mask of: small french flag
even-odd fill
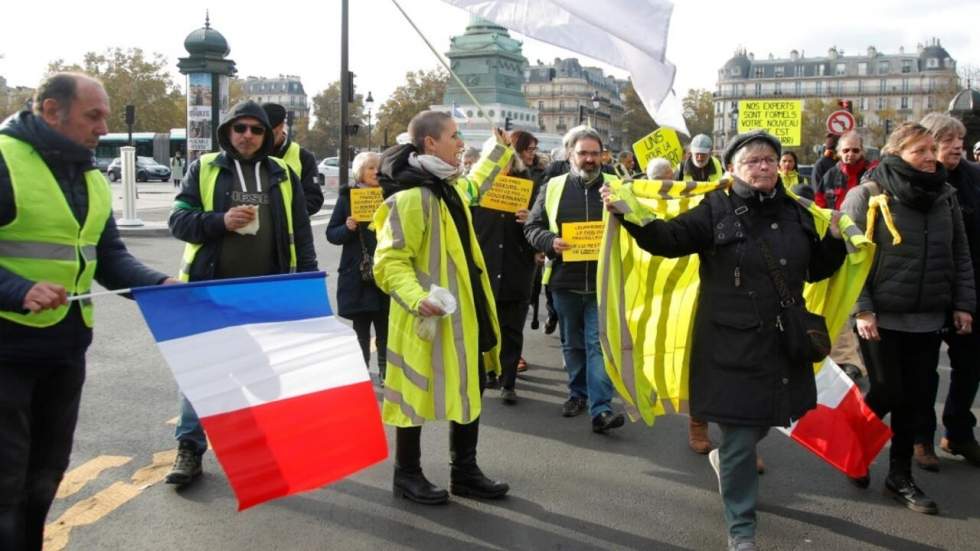
[[[817,407],[807,413],[787,429],[779,428],[791,438],[849,476],[860,477],[868,474],[868,468],[885,444],[890,440],[892,433],[888,426],[883,423],[863,400],[859,389],[843,371],[828,356],[816,374]]]
[[[387,458],[387,446],[375,395],[354,332],[331,314],[324,272],[252,278],[221,280],[133,289],[133,293],[147,323],[180,388],[198,413],[216,454],[239,501],[239,511],[272,499],[324,486]]]

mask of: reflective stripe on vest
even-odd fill
[[[214,162],[219,153],[208,153],[199,158],[199,190],[203,212],[210,212],[214,210],[214,193],[217,179],[221,169]],[[283,160],[273,157],[268,157],[286,171],[287,179],[278,186],[282,196],[282,201],[287,226],[290,257],[289,273],[296,272],[297,258],[294,240],[292,210],[292,188],[287,165]],[[185,282],[190,280],[190,269],[197,254],[204,244],[198,243],[186,243],[179,271],[178,279]]]
[[[88,201],[86,218],[80,226],[57,181],[44,161],[30,144],[8,136],[0,136],[0,151],[7,166],[16,210],[14,220],[0,229],[0,267],[33,282],[44,281],[58,284],[64,287],[69,295],[89,293],[97,266],[97,245],[111,213],[111,192],[102,174],[95,168],[84,173]],[[67,314],[69,305],[29,314],[11,311],[0,311],[0,317],[24,325],[35,327],[49,327],[61,321]],[[81,301],[81,310],[84,322],[89,328],[93,326],[93,311],[91,301]]]
[[[558,212],[560,201],[564,188],[567,179],[568,173],[553,177],[546,185],[545,210],[549,223],[549,231],[558,236],[560,232],[557,221]],[[552,270],[552,262],[547,262],[544,268],[542,276],[542,284],[546,285],[549,283]],[[617,179],[615,176],[604,173],[602,173],[604,182],[609,182]]]
[[[300,156],[300,147],[296,142],[291,142],[285,153],[281,159],[285,162],[287,166],[293,170],[300,179],[302,179],[302,164]]]

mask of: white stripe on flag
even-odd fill
[[[821,368],[816,374],[815,380],[817,391],[817,402],[835,410],[853,385],[851,380],[829,357],[825,359]]]
[[[200,418],[370,380],[354,331],[331,316],[293,321],[256,324],[229,327],[158,343],[182,390],[192,403]]]

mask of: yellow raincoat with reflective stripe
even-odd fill
[[[481,360],[487,372],[499,373],[499,329],[493,295],[484,261],[468,209],[465,209],[470,229],[470,246],[477,266],[482,274],[479,282],[471,282],[462,242],[448,208],[427,188],[420,186],[395,193],[384,201],[375,214],[373,225],[378,228],[374,265],[375,281],[379,288],[391,297],[388,331],[387,365],[382,412],[384,423],[398,427],[419,426],[425,421],[445,419],[468,425],[480,416],[481,408],[478,374]],[[475,164],[469,175],[455,181],[455,188],[465,204],[473,204],[506,166],[514,150],[498,145]],[[416,334],[417,310],[432,284],[448,290],[457,300],[457,312],[439,319],[434,339],[428,342]],[[498,344],[489,352],[478,354],[478,333],[473,290],[477,284],[483,287]]]
[[[687,410],[690,348],[699,289],[699,257],[694,255],[672,259],[654,256],[641,249],[621,226],[616,216],[609,216],[603,242],[598,271],[600,339],[607,371],[616,389],[624,400],[628,414],[634,421],[641,418],[650,426],[656,417],[669,411],[679,412]],[[822,238],[832,223],[837,224],[846,240],[847,259],[833,276],[816,283],[806,284],[803,293],[809,311],[825,316],[830,336],[838,334],[860,293],[874,258],[874,246],[848,217],[837,211],[819,208],[813,202],[795,195],[787,190],[812,215],[818,235]],[[685,182],[638,180],[628,185],[614,182],[612,200],[628,221],[642,226],[656,218],[670,219],[694,207],[709,192],[729,187],[730,179],[714,182]]]

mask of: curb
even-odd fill
[[[146,222],[141,226],[117,226],[120,236],[125,237],[170,237],[171,233],[167,224],[163,222]]]

